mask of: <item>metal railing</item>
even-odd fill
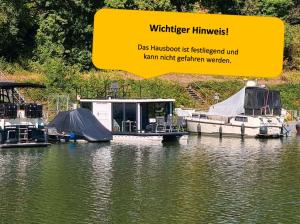
[[[18,103],[26,103],[25,97],[21,94],[17,88],[14,88],[13,93],[12,91],[12,96],[14,100]],[[0,81],[3,82],[8,82],[10,81],[2,71],[0,69]]]

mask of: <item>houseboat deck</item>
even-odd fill
[[[25,148],[42,147],[46,147],[52,144],[44,142],[39,143],[35,143],[31,142],[29,143],[18,143],[4,144],[0,144],[0,148]]]

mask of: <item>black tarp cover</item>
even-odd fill
[[[59,112],[52,122],[49,123],[48,127],[55,127],[59,133],[63,133],[61,132],[69,133],[71,132],[83,137],[87,140],[91,142],[106,141],[112,140],[112,133],[104,127],[88,109],[80,108],[72,111]]]

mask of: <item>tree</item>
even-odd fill
[[[170,11],[174,9],[174,8],[171,3],[170,0],[149,0],[151,1],[143,0],[106,0],[105,3],[106,6],[110,8],[127,9],[137,9],[142,10],[161,11]]]
[[[8,60],[13,60],[20,57],[24,57],[28,55],[32,50],[34,44],[35,26],[34,20],[31,15],[28,6],[25,1],[14,1],[2,0],[0,3],[0,55],[5,57]]]
[[[243,1],[239,0],[203,0],[199,1],[201,2],[200,4],[209,10],[209,12],[213,13],[232,14],[240,14],[240,10],[243,5]]]
[[[105,1],[81,0],[58,1],[40,0],[36,6],[38,11],[38,23],[39,27],[37,31],[36,39],[37,47],[36,53],[37,59],[43,63],[47,57],[57,57],[62,58],[70,64],[76,64],[80,65],[81,69],[88,69],[92,66],[91,57],[93,23],[94,15],[99,8],[103,7]]]
[[[294,4],[293,0],[246,0],[242,9],[242,14],[249,15],[265,15],[278,17],[283,19],[287,18],[289,14],[291,9],[293,8]]]
[[[136,5],[134,0],[105,0],[105,6],[110,8],[125,9],[132,9],[136,8]]]
[[[180,12],[187,11],[192,11],[194,8],[194,4],[200,1],[194,0],[171,0],[172,5],[174,5],[176,7],[176,11]]]

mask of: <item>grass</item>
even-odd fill
[[[104,83],[110,83],[116,79],[122,85],[130,85],[130,97],[139,97],[140,93],[140,86],[142,86],[142,97],[150,97],[175,98],[177,102],[177,106],[186,107],[200,107],[201,105],[190,97],[185,89],[186,86],[191,85],[206,101],[204,106],[207,108],[214,103],[214,97],[216,93],[220,95],[220,100],[224,100],[235,93],[244,86],[245,78],[237,77],[218,77],[195,75],[169,74],[161,77],[151,79],[143,79],[126,72],[118,71],[92,71],[90,72],[82,73],[82,81],[81,85],[86,92],[93,93],[89,97],[97,97],[101,88],[104,92]],[[272,79],[262,79],[258,81],[270,87],[281,91],[282,98],[282,102],[286,109],[300,109],[300,71],[286,71],[279,77]],[[0,59],[0,70],[5,70],[6,78],[11,81],[24,82],[45,83],[45,77],[42,73],[25,70],[20,66],[14,64],[10,65],[4,64]],[[45,102],[48,93],[44,91],[28,91],[23,94],[28,95],[32,94],[35,96],[32,99]]]

